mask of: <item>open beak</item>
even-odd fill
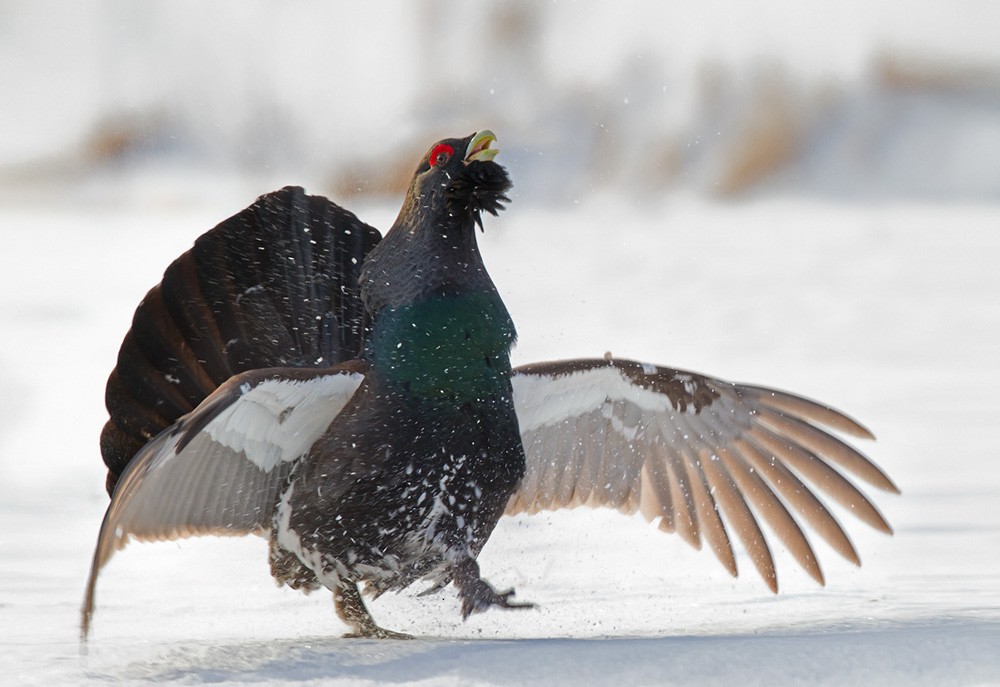
[[[474,161],[492,161],[499,151],[498,149],[489,147],[496,141],[496,136],[490,130],[482,130],[473,135],[472,139],[468,146],[464,160],[464,164],[468,164]]]

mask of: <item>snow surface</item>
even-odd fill
[[[454,592],[416,599],[418,587],[372,604],[381,624],[422,637],[412,642],[344,641],[327,593],[306,595],[273,586],[260,539],[204,539],[132,545],[112,559],[98,585],[96,617],[88,650],[81,655],[76,628],[87,568],[106,501],[96,436],[104,420],[102,388],[135,305],[171,259],[207,228],[251,199],[223,192],[218,201],[181,209],[0,209],[4,251],[0,256],[0,411],[0,683],[11,684],[628,684],[1000,684],[1000,428],[998,323],[1000,319],[1000,207],[988,205],[850,205],[775,199],[723,205],[683,196],[637,207],[614,197],[551,210],[515,204],[482,235],[483,254],[521,332],[516,362],[575,356],[621,355],[802,392],[847,410],[874,429],[880,441],[865,447],[901,486],[903,496],[875,495],[897,534],[890,539],[843,515],[865,564],[856,570],[818,543],[828,585],[820,589],[779,550],[780,595],[770,595],[742,557],[743,576],[732,581],[708,552],[696,552],[638,519],[585,510],[503,520],[480,558],[485,577],[541,605],[537,611],[486,613],[461,622]],[[389,205],[361,207],[362,218],[385,228],[396,212]]]

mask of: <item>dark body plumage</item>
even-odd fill
[[[363,581],[376,593],[404,587],[428,575],[441,587],[454,578],[464,593],[466,614],[491,603],[490,590],[479,586],[475,558],[496,524],[526,467],[512,398],[510,352],[516,337],[513,322],[487,273],[477,247],[474,228],[483,209],[496,213],[510,184],[503,169],[491,161],[466,163],[453,154],[449,165],[416,176],[394,227],[366,258],[360,279],[361,294],[373,324],[362,356],[370,367],[359,390],[302,462],[278,508],[272,543],[272,569],[279,578],[287,565],[296,581],[310,575],[287,554],[302,549],[322,552],[326,586]],[[440,142],[455,150],[466,150],[473,138]]]
[[[441,586],[452,580],[455,565],[467,570],[493,530],[524,470],[524,457],[509,388],[459,404],[421,399],[376,375],[369,375],[350,403],[312,450],[315,459],[303,461],[277,510],[274,542],[283,549],[278,559],[272,546],[272,572],[285,568],[277,560],[290,560],[285,551],[319,550],[329,563],[324,581],[364,581],[377,593],[401,588],[429,575]],[[309,573],[293,562],[294,579],[310,578]]]
[[[83,633],[89,628],[98,571],[132,538],[150,540],[205,534],[259,534],[269,538],[272,575],[280,582],[301,589],[329,588],[341,618],[360,636],[400,636],[377,626],[361,600],[361,587],[373,596],[426,579],[434,590],[454,583],[465,615],[492,607],[526,608],[480,579],[477,556],[502,515],[587,505],[637,512],[699,548],[704,541],[733,575],[737,574],[731,531],[772,590],[778,590],[774,561],[758,519],[766,521],[803,568],[822,584],[823,574],[800,524],[809,525],[847,560],[860,561],[844,530],[812,489],[818,489],[875,528],[892,531],[873,503],[842,473],[850,473],[883,490],[897,489],[869,459],[821,427],[870,439],[868,430],[836,410],[792,394],[623,359],[574,360],[510,367],[515,327],[484,265],[475,240],[482,213],[498,214],[511,182],[496,162],[490,131],[436,143],[421,161],[396,221],[385,237],[333,203],[290,187],[266,196],[201,237],[192,249],[176,260],[139,306],[107,388],[108,421],[100,440],[112,499],[99,536],[83,611]]]

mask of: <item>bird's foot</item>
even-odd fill
[[[471,614],[482,612],[493,606],[510,609],[527,609],[536,608],[536,604],[529,602],[515,602],[510,599],[516,594],[512,588],[503,592],[498,592],[488,583],[481,579],[477,579],[461,587],[460,594],[462,598],[462,616],[465,621]]]
[[[343,634],[343,638],[387,639],[400,640],[413,639],[414,637],[408,634],[385,629],[373,623],[356,625],[354,631]]]
[[[342,636],[346,638],[391,639],[413,639],[411,635],[385,629],[377,625],[365,606],[356,583],[350,582],[334,589],[334,601],[336,611],[341,620],[351,627],[352,631]]]

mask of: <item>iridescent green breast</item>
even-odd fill
[[[440,296],[398,308],[385,308],[377,315],[368,349],[368,357],[383,379],[422,399],[462,403],[487,400],[510,392],[510,350],[516,338],[515,328],[507,310],[496,293],[475,292],[459,295]]]

